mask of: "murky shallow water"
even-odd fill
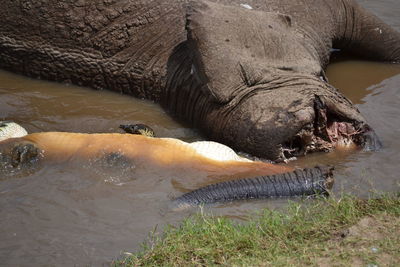
[[[122,250],[136,248],[156,225],[179,221],[183,214],[168,213],[168,204],[174,191],[171,181],[151,174],[138,181],[128,181],[129,177],[118,172],[114,174],[105,173],[89,167],[76,169],[51,166],[47,166],[32,175],[15,179],[0,179],[0,262],[10,264],[49,264],[64,265],[93,263],[97,265],[117,257]],[[177,123],[167,115],[159,106],[149,102],[105,91],[100,91],[28,79],[5,72],[0,72],[0,120],[4,119],[16,121],[25,127],[29,132],[52,131],[93,132],[121,132],[118,128],[119,124],[136,122],[150,124],[159,136],[176,137],[190,142],[201,138],[196,132]],[[118,186],[121,181],[125,182],[123,186]]]
[[[114,181],[126,178],[118,174],[106,173],[87,168],[74,169],[59,167],[46,167],[31,175],[15,179],[0,179],[0,263],[6,265],[70,265],[104,264],[117,257],[121,251],[140,249],[140,244],[157,225],[159,230],[164,224],[178,222],[191,212],[172,212],[168,205],[171,198],[180,194],[191,182],[188,177],[187,185],[183,184],[185,174],[165,173],[167,177],[180,176],[178,180],[150,174],[144,178],[133,180],[125,180],[122,186]],[[0,119],[13,120],[22,124],[29,132],[50,131],[95,132],[116,132],[120,123],[142,122],[151,125],[159,136],[175,137],[188,141],[202,139],[195,130],[183,126],[172,119],[157,105],[118,94],[28,79],[5,72],[0,72]],[[322,164],[330,164],[336,166],[334,192],[348,192],[365,198],[372,190],[383,191],[398,191],[400,187],[397,167],[400,163],[398,155],[400,148],[400,113],[399,104],[400,66],[357,61],[332,63],[328,71],[330,82],[344,92],[360,109],[381,138],[384,144],[382,151],[375,153],[339,151],[329,154],[313,154],[290,164],[301,167]],[[249,211],[265,207],[276,208],[286,204],[286,199],[254,201],[217,206],[209,209],[213,213],[244,219]],[[397,14],[393,12],[399,5],[393,0],[383,6],[372,1],[361,1],[400,30]]]

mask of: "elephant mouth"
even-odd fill
[[[376,134],[368,124],[352,119],[346,118],[343,114],[339,114],[322,103],[318,96],[314,101],[314,108],[315,118],[313,122],[303,128],[294,136],[289,140],[282,144],[281,157],[284,161],[313,152],[330,152],[337,148],[341,148],[354,149],[361,148],[367,151],[373,151],[378,150],[383,146]]]

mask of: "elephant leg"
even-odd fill
[[[350,53],[358,55],[368,59],[400,63],[400,33],[395,30],[385,23],[380,19],[360,6],[355,0],[345,0],[340,1],[337,19],[337,30],[336,38],[334,42],[334,47],[349,51]]]

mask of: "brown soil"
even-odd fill
[[[400,259],[400,246],[392,246],[395,244],[400,244],[400,218],[383,214],[379,214],[372,217],[364,217],[357,223],[349,228],[339,232],[330,240],[327,243],[323,253],[327,256],[316,259],[316,266],[367,266],[371,267],[380,266],[398,266]],[[392,248],[397,247],[397,249]]]

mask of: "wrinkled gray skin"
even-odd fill
[[[243,1],[233,0],[194,1],[162,0],[22,1],[3,0],[0,12],[0,67],[34,77],[88,86],[98,89],[106,88],[159,102],[174,115],[197,126],[211,139],[227,144],[235,149],[273,160],[279,160],[313,151],[330,151],[337,142],[351,140],[361,146],[372,149],[379,147],[379,141],[364,119],[350,101],[325,81],[324,70],[328,63],[331,49],[338,48],[369,59],[391,62],[400,62],[400,34],[360,7],[354,0],[245,0],[255,10],[250,10],[240,6]]]

